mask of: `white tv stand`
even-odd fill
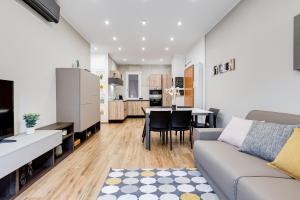
[[[23,134],[16,135],[6,139],[16,140],[16,142],[10,143],[0,143],[0,199],[9,199],[13,197],[18,194],[22,190],[24,190],[25,186],[20,184],[19,182],[22,172],[20,172],[23,166],[24,166],[31,162],[35,169],[33,171],[32,177],[29,179],[33,179],[41,175],[44,171],[48,169],[54,165],[54,149],[62,143],[62,130],[40,130],[31,135]]]

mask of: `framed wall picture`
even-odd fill
[[[219,73],[225,73],[226,72],[225,65],[224,64],[220,64],[219,67]]]
[[[215,76],[219,74],[219,67],[218,66],[214,66],[213,69],[213,75]]]
[[[236,63],[235,58],[234,58],[222,64],[216,65],[212,68],[211,72],[212,76],[214,76],[225,73],[230,71],[234,71],[236,67],[235,65]]]
[[[230,71],[234,71],[235,69],[235,59],[231,59],[229,62],[229,69]]]
[[[175,77],[175,87],[179,87],[181,89],[183,90],[180,90],[180,95],[183,96],[184,94],[184,77]]]

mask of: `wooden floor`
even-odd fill
[[[173,151],[168,150],[170,146],[162,145],[159,138],[159,133],[153,133],[152,141],[152,149],[150,152],[144,149],[141,136],[143,128],[144,119],[127,119],[124,123],[116,124],[101,124],[101,131],[93,136],[83,145],[67,158],[50,171],[15,199],[20,200],[30,199],[31,200],[43,199],[52,200],[94,200],[97,196],[110,168],[147,168],[170,167],[194,167],[194,163],[191,149],[189,145],[188,138],[189,133],[186,133],[185,145],[179,144],[179,135],[176,140],[173,136]]]

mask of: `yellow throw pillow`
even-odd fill
[[[272,167],[280,170],[284,172],[290,176],[297,179],[300,179],[300,128],[295,128],[293,133],[276,158],[273,162],[267,164]]]

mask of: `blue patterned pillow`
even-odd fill
[[[241,151],[261,158],[268,161],[274,161],[280,151],[291,135],[293,131],[293,129],[299,127],[295,125],[285,125],[279,124],[254,121],[240,149]]]

